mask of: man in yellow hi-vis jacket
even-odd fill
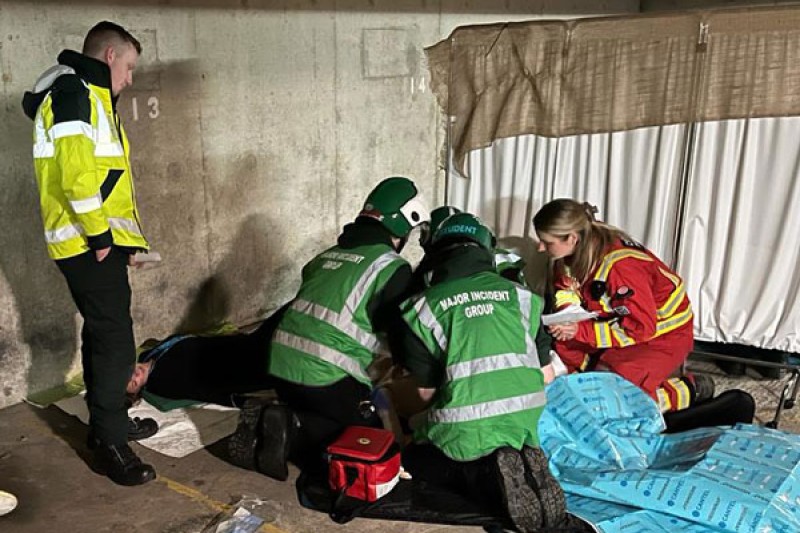
[[[142,233],[135,202],[127,139],[116,110],[116,102],[121,91],[132,83],[132,74],[141,51],[141,44],[124,28],[111,22],[100,22],[87,33],[81,53],[66,49],[58,56],[58,65],[46,70],[23,100],[23,111],[34,121],[33,158],[40,195],[40,204],[48,252],[66,278],[72,296],[84,320],[82,335],[82,359],[90,417],[89,447],[95,450],[96,467],[119,485],[139,485],[156,478],[151,465],[143,464],[128,445],[128,440],[144,438],[158,431],[154,420],[128,419],[125,392],[136,358],[130,306],[131,294],[126,267],[135,264],[134,253],[150,248]]]

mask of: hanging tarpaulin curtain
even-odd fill
[[[697,338],[800,351],[800,311],[793,310],[800,283],[795,267],[800,246],[796,218],[800,205],[796,183],[800,183],[800,126],[797,118],[754,118],[800,116],[800,8],[775,8],[505,24],[457,28],[450,37],[427,50],[433,89],[445,114],[450,150],[448,201],[480,215],[533,262],[542,261],[532,251],[530,218],[543,203],[557,197],[573,197],[599,205],[603,219],[623,227],[683,273],[697,312]],[[747,250],[776,241],[782,245],[755,266],[746,264]],[[766,227],[762,231],[755,222],[764,220]],[[738,274],[747,271],[747,282]]]
[[[800,115],[800,9],[756,11],[745,14],[721,12],[708,15],[708,46],[701,76],[697,126],[694,138],[678,267],[688,281],[696,315],[695,327],[701,339],[739,343],[800,353],[800,217],[800,117],[790,115]]]
[[[700,15],[650,16],[500,24],[458,28],[445,40],[427,49],[432,88],[443,110],[453,118],[450,130],[455,166],[464,175],[464,157],[469,151],[490,146],[497,139],[527,134],[556,137],[590,133],[630,130],[645,126],[657,126],[691,121],[691,100]]]

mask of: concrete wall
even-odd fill
[[[0,72],[2,76],[0,171],[0,407],[19,401],[24,395],[58,384],[75,369],[80,323],[61,276],[45,253],[31,155],[31,124],[19,108],[22,95],[64,47],[79,49],[86,30],[98,20],[111,19],[127,27],[141,40],[145,50],[131,88],[122,95],[119,106],[131,140],[138,198],[147,236],[164,258],[162,266],[131,273],[137,341],[167,335],[178,330],[197,330],[225,319],[241,325],[260,317],[294,295],[303,263],[333,242],[342,225],[353,219],[370,188],[385,176],[397,174],[415,178],[433,205],[443,198],[440,113],[428,88],[422,49],[442,39],[457,25],[508,20],[636,12],[638,1],[432,1],[418,0],[154,1],[71,2],[0,2]]]

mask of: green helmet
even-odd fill
[[[431,244],[432,238],[445,219],[454,214],[461,213],[461,210],[455,207],[446,205],[435,208],[431,213],[431,218],[429,226],[426,231],[423,231],[420,236],[420,244],[424,249]]]
[[[493,251],[495,244],[495,238],[490,229],[477,217],[469,213],[458,213],[450,216],[444,220],[434,235],[432,243],[436,244],[446,239],[457,238],[469,240],[476,243],[488,251]]]
[[[414,183],[410,179],[403,177],[391,177],[384,180],[376,186],[368,196],[362,210],[359,215],[376,219],[394,236],[400,238],[407,237],[413,228],[430,220],[430,213],[422,197]]]

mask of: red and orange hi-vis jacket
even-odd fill
[[[557,274],[555,301],[556,310],[571,304],[579,305],[600,315],[598,319],[581,322],[574,340],[600,349],[616,347],[624,347],[649,341],[691,323],[693,314],[682,279],[653,254],[638,243],[620,240],[605,254],[600,264],[581,287],[577,287],[575,280],[564,273]]]

